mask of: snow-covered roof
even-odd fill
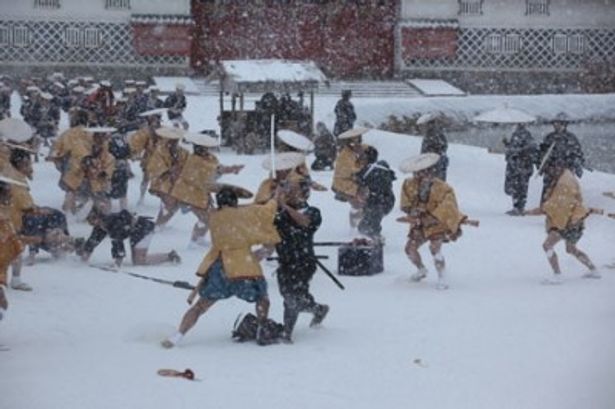
[[[189,25],[194,24],[194,21],[190,15],[166,15],[144,14],[131,14],[130,22],[134,24],[156,24],[179,25]]]
[[[297,61],[269,59],[267,60],[224,60],[219,63],[219,70],[217,74],[223,91],[235,93],[281,91],[291,92],[316,90],[320,82],[327,81],[326,77],[313,61]]]
[[[441,80],[419,79],[411,79],[406,81],[412,86],[418,90],[422,95],[429,96],[463,96],[467,94],[458,88],[445,81]]]
[[[409,19],[401,22],[399,26],[403,27],[423,29],[439,29],[444,28],[455,29],[459,28],[459,23],[457,19]]]

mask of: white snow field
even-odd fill
[[[339,277],[348,289],[341,291],[322,273],[316,273],[311,287],[318,301],[328,303],[332,308],[321,329],[308,329],[309,316],[302,316],[296,328],[293,345],[234,344],[229,335],[237,314],[252,311],[254,306],[235,299],[217,303],[175,349],[165,351],[158,343],[175,329],[187,306],[187,291],[89,267],[72,258],[58,262],[46,261],[24,269],[23,278],[35,288],[31,294],[9,290],[10,309],[0,325],[0,343],[11,349],[0,353],[0,409],[67,409],[284,408],[391,409],[412,408],[463,409],[607,409],[615,407],[615,270],[602,268],[602,280],[583,280],[584,267],[557,248],[565,278],[561,286],[544,286],[539,283],[551,271],[540,245],[545,237],[543,217],[513,218],[504,214],[512,202],[503,192],[504,158],[471,146],[451,145],[449,183],[455,188],[461,209],[472,218],[481,219],[481,228],[466,227],[460,240],[444,247],[451,287],[448,291],[436,291],[433,264],[426,247],[422,252],[431,271],[424,283],[410,283],[409,278],[415,271],[403,252],[408,226],[394,221],[402,213],[397,208],[384,220],[385,248],[385,273],[369,277]],[[196,281],[194,273],[207,249],[187,249],[194,216],[180,213],[153,240],[151,252],[176,248],[184,259],[180,266],[132,267],[128,262],[123,269],[165,279]],[[600,267],[615,261],[615,221],[592,215],[580,245]],[[317,240],[346,240],[355,236],[348,226],[347,205],[334,201],[332,192],[315,193],[311,201],[323,211],[324,224],[317,234]],[[403,158],[419,152],[420,138],[372,130],[366,138],[395,169]],[[57,186],[58,174],[50,163],[38,162],[31,190],[38,204],[60,207],[63,195]],[[615,202],[602,196],[602,191],[615,189],[615,176],[593,171],[581,179],[586,204],[615,212]],[[239,156],[227,150],[219,154],[223,164],[246,163],[242,174],[223,179],[255,190],[266,172],[259,167],[264,156]],[[187,117],[193,129],[215,128],[217,98],[190,97]],[[272,304],[270,316],[281,321],[282,303],[273,274],[275,263],[264,263]],[[200,382],[160,377],[155,373],[159,368],[193,369]],[[332,125],[333,98],[317,98],[317,117]],[[105,263],[111,260],[108,240],[94,252],[92,263]],[[158,200],[150,195],[137,212],[154,216],[158,208]],[[133,165],[136,178],[131,181],[130,204],[136,204],[141,169]],[[321,248],[317,253],[332,256],[324,263],[335,272],[337,263],[334,248]],[[531,179],[530,206],[537,204],[542,181]],[[71,232],[80,236],[90,232],[85,223],[71,218]],[[312,173],[316,181],[330,186],[332,172]],[[398,172],[397,195],[404,176]]]

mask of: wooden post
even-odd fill
[[[219,136],[219,145],[221,145],[222,134],[224,129],[223,127],[224,121],[223,113],[224,111],[224,93],[221,86],[221,88],[219,92],[219,107],[220,111],[219,116],[219,125],[220,129]]]
[[[219,95],[219,101],[220,115],[221,117],[224,110],[224,94],[223,90],[220,90]]]
[[[244,95],[242,92],[240,95],[240,111],[242,111],[243,113],[244,107]]]
[[[271,133],[270,137],[271,153],[271,170],[272,178],[275,179],[276,172],[275,159],[275,116],[273,113],[271,116]]]
[[[314,92],[312,89],[310,92],[310,104],[311,124],[311,135],[310,135],[312,138],[315,132],[314,127]]]

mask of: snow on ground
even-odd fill
[[[428,111],[441,111],[461,122],[471,122],[476,115],[495,108],[507,106],[525,111],[543,121],[548,121],[556,116],[560,112],[566,112],[572,119],[581,121],[594,120],[615,120],[615,94],[587,94],[579,95],[570,94],[566,95],[471,95],[464,97],[441,97],[376,100],[366,99],[361,103],[356,103],[358,119],[377,126],[385,122],[390,115],[413,117]]]
[[[489,155],[484,149],[453,144],[450,149],[450,183],[455,187],[462,210],[482,222],[479,229],[467,227],[459,241],[444,248],[452,288],[442,293],[434,289],[434,270],[423,284],[411,284],[408,279],[414,271],[403,251],[408,226],[394,222],[400,211],[396,208],[385,220],[385,273],[371,277],[339,277],[348,289],[340,292],[324,274],[317,273],[311,285],[317,300],[330,304],[332,310],[320,330],[309,329],[307,315],[298,322],[294,345],[262,346],[232,343],[229,332],[238,313],[251,311],[253,306],[235,299],[218,303],[206,314],[178,348],[164,351],[158,342],[174,330],[187,306],[186,291],[88,267],[71,258],[57,263],[46,261],[24,270],[24,278],[35,287],[32,293],[9,291],[11,308],[0,326],[0,342],[12,350],[0,353],[0,409],[217,408],[416,408],[612,409],[615,399],[611,381],[615,376],[615,297],[615,271],[604,269],[602,280],[582,280],[583,267],[558,248],[566,283],[552,288],[538,284],[550,270],[540,245],[545,237],[542,217],[512,218],[504,215],[511,202],[502,192],[504,169],[503,156]],[[177,248],[184,259],[181,265],[148,268],[125,266],[126,270],[174,280],[194,280],[194,272],[206,249],[188,250],[189,233],[195,217],[180,214],[152,241],[152,252]],[[581,245],[600,267],[614,261],[612,244],[615,240],[615,222],[596,216],[589,219]],[[312,202],[324,211],[324,224],[316,236],[320,240],[342,240],[354,237],[347,223],[347,206],[334,200],[331,192],[314,193]],[[417,153],[421,139],[373,130],[366,137],[395,168],[404,157]],[[38,204],[60,207],[62,196],[57,184],[58,175],[49,163],[39,162],[32,190]],[[615,187],[615,176],[594,171],[581,179],[587,204],[615,211],[615,203],[600,194]],[[238,156],[226,150],[220,154],[222,164],[246,163],[242,175],[224,178],[255,190],[265,173],[259,166],[263,156]],[[216,98],[191,98],[187,117],[195,129],[215,127]],[[271,317],[280,320],[283,306],[272,273],[276,264],[264,264],[272,300]],[[155,374],[159,368],[193,369],[201,382],[161,378]],[[92,263],[110,262],[109,242],[105,242],[93,254]],[[158,201],[150,195],[138,212],[155,215]],[[328,121],[333,101],[319,101],[318,118]],[[135,165],[130,194],[133,205],[138,194],[139,168]],[[72,219],[71,232],[84,236],[89,230],[83,222]],[[541,182],[532,178],[530,203],[537,203]],[[332,248],[317,251],[332,257],[325,263],[335,271],[336,255]],[[313,174],[318,182],[330,185],[331,171]],[[395,189],[398,194],[404,175],[399,174]],[[428,267],[434,265],[423,248]]]

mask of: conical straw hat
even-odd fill
[[[354,128],[346,131],[337,136],[338,139],[348,139],[358,137],[364,134],[370,130],[369,128],[359,127],[358,128]]]
[[[32,138],[34,131],[27,123],[22,120],[15,118],[6,118],[0,121],[0,139],[9,140],[14,142],[19,143],[25,142]]]
[[[270,171],[275,167],[275,170],[285,170],[292,169],[304,163],[305,161],[305,156],[298,152],[284,152],[280,153],[276,153],[274,159],[275,162],[273,167],[271,162],[272,160],[271,155],[265,158],[262,163],[263,168]]]
[[[440,159],[440,155],[433,153],[426,153],[413,156],[404,160],[399,167],[400,171],[404,173],[410,173],[417,172],[422,170],[427,169],[435,165]]]
[[[289,146],[296,149],[303,151],[310,151],[314,149],[314,144],[305,136],[291,130],[281,130],[277,132],[278,138],[284,143]]]

